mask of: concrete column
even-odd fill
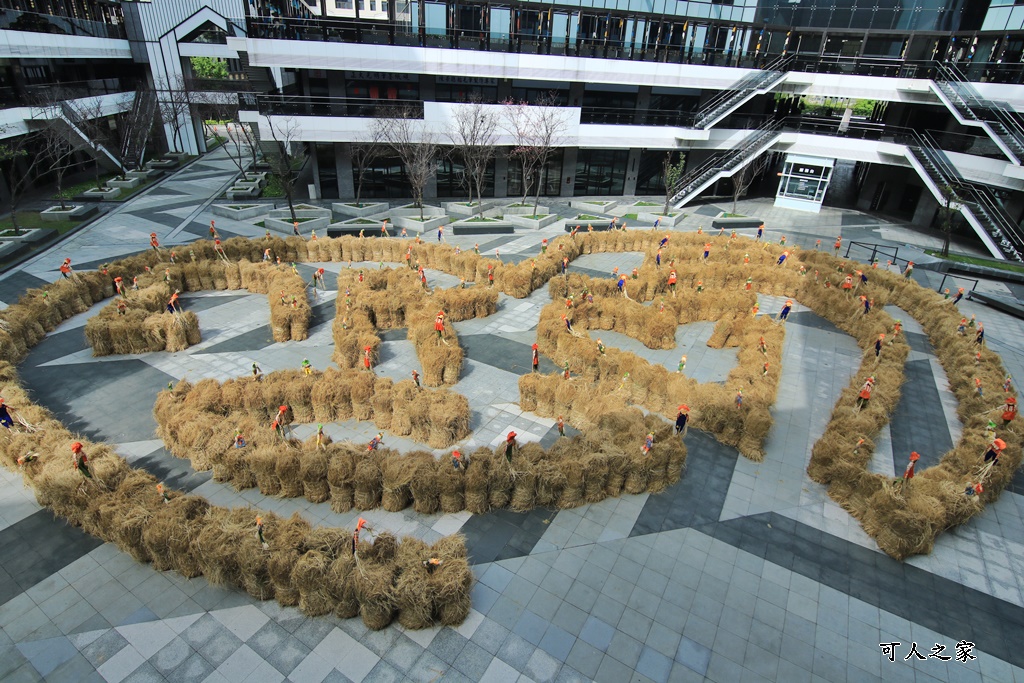
[[[335,155],[338,184],[339,197],[342,199],[355,199],[355,185],[353,177],[351,157],[351,143],[335,143]]]
[[[634,119],[634,124],[639,124],[643,115],[650,108],[650,104],[652,92],[652,86],[639,86],[636,101],[636,113]]]
[[[315,194],[317,199],[323,196],[321,189],[319,165],[319,161],[317,157],[316,142],[305,142],[307,153],[311,160],[312,167],[311,165],[313,183],[315,188]]]
[[[436,174],[430,175],[430,177],[424,189],[424,193],[423,195],[424,201],[436,199],[438,195],[437,192],[437,183]]]
[[[623,194],[626,196],[634,196],[636,193],[636,189],[641,149],[635,148],[630,148],[627,162]]]
[[[569,90],[569,106],[576,107],[582,106],[585,87],[585,83],[579,82],[571,82]]]
[[[509,160],[503,149],[498,151],[495,157],[495,177],[494,198],[504,198],[508,196],[508,170]]]
[[[559,197],[570,197],[574,196],[574,186],[578,148],[574,147],[564,149],[563,159],[561,189]]]

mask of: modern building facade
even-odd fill
[[[415,113],[419,129],[442,140],[456,110],[480,101],[500,116],[510,102],[546,103],[565,121],[556,149],[534,181],[544,196],[663,195],[665,154],[684,161],[687,174],[668,191],[677,207],[707,195],[731,195],[734,174],[753,174],[756,191],[777,195],[783,205],[814,211],[824,201],[892,215],[926,226],[939,224],[946,199],[995,255],[1017,259],[1024,253],[1024,8],[1009,0],[800,0],[679,2],[663,0],[593,0],[551,3],[384,0],[169,0],[110,2],[6,0],[0,23],[0,92],[7,94],[6,135],[30,124],[32,88],[85,83],[75,95],[112,97],[148,86],[159,94],[185,79],[196,93],[192,114],[164,125],[165,144],[193,153],[204,148],[199,122],[210,93],[238,93],[239,117],[269,135],[271,122],[286,119],[307,151],[317,194],[324,199],[353,196],[352,144],[367,139],[374,117],[397,106]],[[374,161],[363,190],[366,197],[408,197],[410,188],[398,158],[385,153]],[[484,197],[516,196],[524,189],[522,174],[508,153],[514,140],[503,135],[485,187]],[[464,196],[462,167],[444,155],[427,190],[427,198]],[[190,71],[191,56],[227,59],[233,83],[198,82]]]

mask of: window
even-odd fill
[[[380,4],[380,6],[381,12],[386,13],[388,12],[388,4],[387,0],[382,0]]]
[[[596,195],[600,196],[619,195],[623,194],[626,167],[629,154],[628,150],[606,150],[578,149],[574,194],[578,196],[585,195]]]
[[[352,0],[335,0],[335,5],[336,9],[347,10],[353,9]]]
[[[369,0],[369,7],[370,11],[376,11],[376,1],[374,0]]]

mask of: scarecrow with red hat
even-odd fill
[[[359,541],[360,531],[366,526],[367,522],[364,518],[360,517],[355,528],[352,539],[352,551],[353,557],[356,553],[357,546]]]
[[[65,258],[60,268],[61,277],[65,279],[69,279],[72,273],[71,262],[71,258]]]
[[[459,450],[453,450],[451,455],[453,468],[456,470],[465,470],[469,464],[468,456],[464,456]]]
[[[371,363],[371,346],[365,346],[364,349],[364,355],[363,362],[365,370],[372,372]]]
[[[441,309],[438,313],[435,319],[434,328],[437,335],[437,339],[442,342],[444,342],[444,328],[445,312]]]
[[[915,476],[915,467],[917,462],[920,458],[920,454],[913,450],[910,455],[908,464],[905,470],[903,477],[904,482],[905,482],[911,479]]]
[[[675,431],[677,434],[681,434],[685,437],[688,428],[689,408],[687,404],[682,404],[678,407],[678,411],[675,423]]]
[[[83,476],[89,479],[93,478],[92,474],[89,468],[87,456],[84,451],[81,443],[77,441],[71,444],[72,458],[73,467],[79,471]]]
[[[518,447],[516,440],[517,433],[515,431],[511,431],[506,435],[505,456],[509,464],[511,465],[513,453]]]
[[[154,232],[150,234],[150,244],[153,249],[159,253],[159,242],[157,236],[158,235]]]
[[[537,343],[533,343],[531,348],[532,364],[532,371],[536,373],[539,367],[539,349]]]

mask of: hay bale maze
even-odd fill
[[[276,266],[268,276],[270,316],[273,338],[275,342],[300,341],[307,339],[311,314],[311,308],[308,301],[307,284],[293,269],[283,266]]]
[[[339,316],[334,325],[338,367],[306,378],[292,372],[266,382],[184,383],[161,395],[154,409],[163,437],[175,453],[240,488],[258,486],[268,494],[303,495],[340,511],[375,506],[424,512],[576,506],[626,492],[659,491],[680,478],[686,451],[659,413],[670,418],[681,401],[692,405],[693,424],[754,459],[762,457],[777,385],[782,328],[750,313],[756,292],[792,297],[854,337],[864,352],[862,365],[836,404],[824,436],[815,445],[807,472],[857,519],[885,552],[900,559],[929,551],[941,530],[966,522],[996,499],[1022,461],[1017,423],[997,430],[1007,445],[998,468],[978,474],[988,418],[999,419],[994,401],[975,394],[974,378],[997,387],[1006,373],[997,355],[972,343],[956,333],[957,311],[940,297],[893,273],[876,271],[860,292],[876,301],[869,316],[839,285],[853,267],[823,253],[793,249],[784,267],[775,265],[782,247],[675,232],[658,268],[652,263],[662,232],[619,231],[558,237],[538,258],[512,265],[439,245],[390,239],[231,239],[224,242],[225,262],[205,240],[193,243],[173,267],[152,251],[31,291],[0,315],[0,393],[35,430],[21,430],[0,446],[4,466],[19,469],[42,503],[64,518],[158,568],[240,587],[256,597],[298,605],[309,614],[361,615],[369,628],[382,628],[396,618],[407,627],[457,623],[466,615],[472,576],[459,538],[445,539],[430,548],[381,533],[373,543],[362,541],[353,559],[349,530],[313,529],[303,520],[260,513],[267,551],[256,536],[255,511],[218,509],[200,498],[168,492],[166,503],[151,475],[131,468],[109,449],[71,434],[25,394],[12,368],[49,330],[114,294],[113,280],[149,273],[154,287],[170,267],[171,286],[182,291],[227,288],[273,293],[272,267],[260,263],[267,248],[275,261],[398,261],[411,267],[357,275],[346,270],[339,280]],[[554,301],[542,314],[537,337],[543,353],[557,361],[569,360],[574,380],[532,375],[520,380],[522,407],[546,415],[563,414],[585,433],[546,449],[527,443],[506,459],[504,450],[477,449],[463,472],[425,452],[366,451],[350,444],[284,442],[267,427],[278,405],[289,405],[292,420],[366,419],[439,448],[454,444],[468,432],[468,415],[454,399],[434,400],[407,381],[395,384],[359,370],[367,345],[376,363],[379,328],[408,326],[422,360],[431,348],[447,355],[431,362],[430,382],[438,386],[456,381],[462,357],[454,333],[438,346],[432,324],[439,309],[452,321],[493,313],[499,291],[520,298],[547,284]],[[902,307],[922,323],[957,395],[964,434],[953,449],[903,487],[866,469],[874,441],[898,401],[908,347],[900,337],[875,362],[873,343],[880,333],[892,334],[894,321],[881,309],[886,302]],[[571,315],[578,333],[605,328],[632,336],[651,348],[666,348],[677,324],[698,320],[717,320],[711,344],[739,347],[740,363],[723,386],[704,386],[612,348],[600,355],[592,341],[563,331],[564,295],[575,294]],[[563,256],[640,250],[648,256],[621,298],[609,279],[554,278]],[[473,284],[466,289],[414,293],[416,265],[442,270]],[[70,443],[82,441],[93,477],[86,478],[70,465]],[[854,414],[857,389],[869,373],[878,380],[870,405]],[[764,376],[756,339],[767,339],[770,371]],[[961,492],[983,475],[985,494],[968,498]],[[228,448],[236,427],[251,441],[245,449]],[[679,277],[675,295],[667,288],[666,272],[672,261]],[[442,557],[444,569],[427,572],[422,555]],[[654,446],[646,456],[640,450],[646,433],[654,432]],[[714,244],[707,264],[699,261],[706,241]],[[732,399],[741,386],[744,406],[738,414]],[[624,399],[653,413],[620,409]],[[595,298],[592,304],[579,296],[584,288]]]

